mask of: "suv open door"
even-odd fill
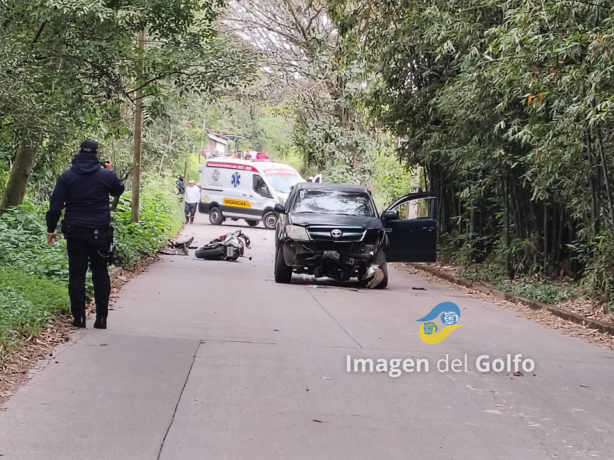
[[[399,199],[389,206],[382,215],[382,221],[388,237],[388,244],[385,251],[387,262],[436,262],[437,251],[436,194],[429,192],[421,192],[407,195]],[[401,218],[398,208],[407,203],[407,218]],[[426,200],[418,205],[417,200]]]

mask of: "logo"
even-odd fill
[[[427,344],[437,344],[443,342],[453,330],[463,326],[456,323],[460,320],[460,310],[458,306],[451,302],[444,302],[435,306],[427,315],[422,318],[417,320],[424,323],[420,326],[419,335],[421,340]],[[432,321],[439,316],[444,326],[440,329],[436,322]]]
[[[240,184],[241,175],[237,172],[236,172],[232,175],[231,180],[231,182],[234,187],[238,187]]]
[[[334,238],[340,238],[343,234],[343,232],[342,231],[338,229],[335,229],[331,231],[331,236]]]
[[[219,180],[220,174],[219,170],[215,169],[212,174],[212,178],[214,182],[217,182]]]

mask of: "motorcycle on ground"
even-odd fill
[[[244,256],[246,248],[251,250],[251,243],[249,238],[241,230],[224,235],[203,246],[195,251],[195,257],[207,260],[222,260],[235,261],[239,258]]]

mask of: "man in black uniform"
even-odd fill
[[[56,228],[63,209],[66,210],[61,229],[67,240],[69,267],[69,291],[74,327],[86,328],[86,294],[85,281],[89,263],[92,272],[96,307],[96,319],[94,327],[98,329],[106,329],[111,286],[108,271],[108,259],[112,235],[110,230],[111,218],[109,201],[111,196],[120,196],[124,191],[124,186],[113,171],[111,162],[107,161],[103,169],[98,158],[99,148],[94,140],[87,140],[82,143],[79,151],[73,160],[72,167],[60,176],[51,197],[49,210],[46,215],[49,245],[57,240]]]

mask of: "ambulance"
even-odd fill
[[[201,201],[199,205],[199,212],[209,215],[210,222],[214,225],[220,225],[227,219],[237,220],[241,219],[246,221],[249,226],[256,227],[261,221],[267,229],[275,229],[277,222],[277,215],[273,209],[276,204],[284,204],[293,186],[300,182],[305,182],[298,172],[288,165],[267,161],[251,161],[247,160],[215,158],[207,161],[200,166]]]

